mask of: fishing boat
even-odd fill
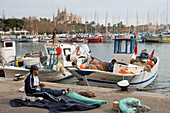
[[[166,31],[161,33],[161,35],[159,35],[160,39],[159,42],[170,42],[170,30],[168,30]]]
[[[112,37],[110,36],[104,35],[106,36],[102,36],[101,41],[101,42],[106,43],[113,43],[114,41]]]
[[[145,36],[145,38],[142,38],[142,42],[160,42],[158,40],[158,36],[153,35],[148,33],[146,33]],[[157,38],[156,39],[156,37],[157,37]]]
[[[69,70],[82,84],[86,85],[102,87],[116,87],[118,83],[124,80],[128,81],[129,87],[142,88],[148,86],[156,77],[158,73],[159,59],[157,56],[153,56],[154,52],[153,51],[151,55],[148,55],[148,53],[144,51],[142,51],[140,55],[137,55],[137,41],[134,39],[114,39],[114,54],[113,58],[116,59],[117,62],[114,66],[113,72],[109,72],[106,70],[100,70],[96,68],[90,69],[86,67],[85,69],[77,68],[79,67],[73,68],[75,67],[69,68]],[[151,62],[155,64],[153,66],[152,64],[152,68],[148,62]],[[89,62],[88,66],[90,64]],[[131,62],[134,61],[136,62]],[[134,52],[135,50],[135,54]]]
[[[43,56],[41,53],[40,55],[28,56],[28,55],[23,58],[20,59],[20,62],[19,60],[15,60],[16,53],[15,46],[15,42],[4,42],[4,44],[5,46],[1,48],[0,49],[5,50],[1,52],[2,65],[0,67],[5,73],[5,77],[8,78],[15,78],[15,74],[18,74],[25,75],[29,73],[29,69],[31,65],[37,65],[39,68],[39,79],[43,81],[55,81],[64,79],[69,78],[74,76],[64,67],[68,66],[72,66],[72,62],[69,60],[67,59],[79,60],[83,61],[85,63],[87,62],[87,58],[85,54],[78,54],[83,51],[82,50],[80,51],[77,50],[78,46],[80,48],[82,48],[75,44],[65,44],[60,43],[58,44],[46,43],[45,45],[46,55],[48,56]],[[13,54],[9,55],[8,53],[13,52],[15,52]],[[6,59],[12,58],[11,57],[14,58],[7,61]],[[11,51],[9,51],[10,48]],[[7,51],[8,48],[8,52]]]
[[[87,41],[88,39],[88,43],[100,43],[101,41],[101,36],[97,35],[93,35],[86,38]]]
[[[170,31],[166,30],[168,31],[163,32],[159,34],[151,34],[147,33],[146,36],[147,37],[143,39],[143,42],[155,42],[166,43],[170,43]]]
[[[27,40],[29,42],[38,42],[39,40],[39,38],[37,37],[28,37]]]
[[[76,37],[77,38],[73,38],[69,39],[69,42],[81,43],[86,42],[87,43],[89,41],[84,38]]]
[[[155,38],[153,39],[158,41],[156,42],[165,43],[170,43],[170,30],[168,31],[167,29],[167,31],[160,33],[162,34],[156,35],[152,35],[152,38]]]

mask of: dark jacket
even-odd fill
[[[34,86],[34,79],[33,74],[29,74],[25,80],[25,92],[27,96],[31,96],[35,91],[36,93],[37,86]]]
[[[113,72],[114,65],[111,61],[111,63],[109,63],[107,67],[107,71],[112,72]]]

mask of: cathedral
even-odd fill
[[[71,13],[72,14],[67,13],[67,11],[65,7],[64,11],[59,12],[61,11],[60,10],[58,7],[58,12],[56,18],[53,14],[53,21],[59,23],[63,24],[64,23],[68,23],[69,24],[74,21],[77,23],[82,23],[82,17],[78,16],[75,15]]]

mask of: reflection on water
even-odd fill
[[[155,53],[154,54],[160,58],[160,60],[158,76],[154,82],[147,87],[148,88],[153,88],[166,87],[170,86],[170,64],[170,54],[169,50],[170,46],[170,43],[138,43],[138,53],[140,53],[143,49],[147,49],[147,51],[150,55],[154,48],[155,49]],[[89,46],[92,52],[91,51],[91,56],[92,56],[96,57],[102,61],[111,61],[113,58],[113,50],[114,44],[112,43],[89,43]],[[37,52],[41,51],[45,53],[44,44],[46,43],[36,43],[28,42],[26,43],[18,43],[17,46],[17,55],[19,56],[23,56],[27,53]],[[79,84],[78,80],[74,77],[73,78],[61,81],[59,82],[62,83],[75,84]],[[167,94],[170,94],[170,88],[167,89],[151,90],[149,91],[154,92],[155,92]]]

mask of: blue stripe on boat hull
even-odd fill
[[[109,84],[117,84],[117,82],[104,81],[100,80],[88,79],[87,80],[87,81],[92,82],[104,83]],[[130,85],[137,85],[145,83],[149,81],[157,75],[158,71],[158,69],[155,74],[151,77],[148,79],[144,81],[134,83],[130,83]],[[78,80],[83,81],[82,77],[81,79]],[[83,74],[83,76],[84,76],[84,75]]]
[[[80,70],[75,70],[78,74],[82,76],[86,76],[91,74],[95,72],[91,71],[88,71]]]
[[[130,85],[136,85],[145,83],[149,81],[157,75],[158,71],[158,69],[155,74],[151,77],[148,79],[147,80],[135,83],[130,83]]]

